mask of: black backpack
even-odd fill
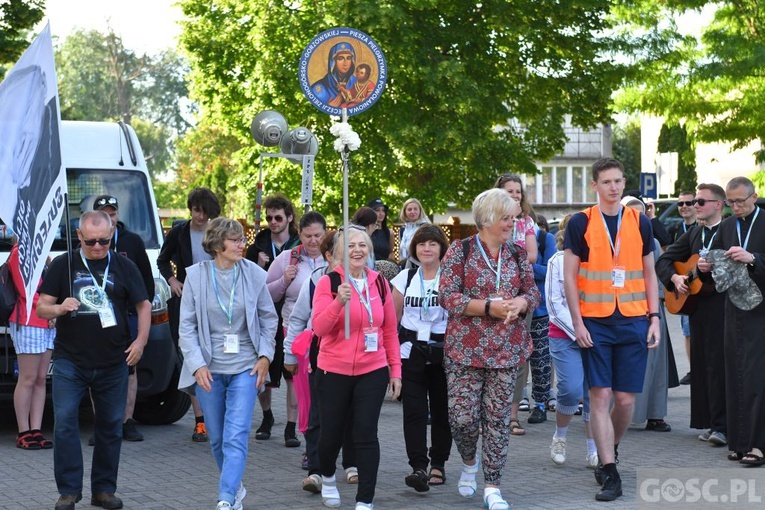
[[[18,293],[12,280],[10,268],[8,261],[5,261],[0,267],[0,324],[5,324],[9,321],[18,299]]]

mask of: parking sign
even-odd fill
[[[640,173],[640,190],[643,197],[655,199],[657,198],[657,173]]]

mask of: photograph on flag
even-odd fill
[[[28,296],[34,294],[48,253],[57,234],[63,212],[66,182],[63,170],[59,136],[60,128],[56,74],[50,28],[46,26],[0,83],[0,157],[0,218],[17,235],[21,273]],[[27,304],[31,307],[31,299]]]

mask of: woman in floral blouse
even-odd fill
[[[463,469],[458,485],[459,494],[467,498],[474,497],[477,487],[475,477],[480,465],[476,455],[479,432],[482,437],[482,456],[485,485],[483,502],[491,510],[503,510],[511,507],[502,497],[499,488],[508,450],[511,402],[517,371],[531,353],[531,340],[523,321],[524,316],[538,306],[540,298],[525,251],[512,243],[513,222],[519,211],[519,205],[504,190],[495,188],[482,193],[473,201],[472,212],[479,234],[468,239],[454,242],[445,255],[439,289],[441,304],[449,313],[444,349],[450,424],[455,443],[463,461]]]

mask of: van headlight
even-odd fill
[[[155,294],[152,303],[152,325],[164,323],[169,321],[167,302],[171,297],[171,288],[163,278],[154,278]]]

